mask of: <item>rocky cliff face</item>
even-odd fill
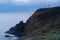
[[[19,37],[25,35],[25,31],[24,33],[25,29],[25,25],[26,26],[28,25],[25,23],[22,22],[24,21],[21,21],[13,27],[9,29],[10,30],[5,32],[5,33],[12,34]]]
[[[43,26],[54,24],[52,25],[59,24],[60,24],[60,7],[56,7],[54,8],[50,8],[38,9],[27,21],[28,24],[26,28],[24,29],[28,32],[26,33],[30,33],[37,29],[41,29],[46,28]]]
[[[39,9],[34,12],[34,14],[27,21],[26,23],[24,23],[21,25],[21,23],[20,23],[17,25],[15,27],[11,28],[11,30],[8,31],[7,33],[14,34],[14,35],[18,35],[18,34],[20,35],[21,33],[22,35],[27,35],[35,31],[35,30],[37,30],[37,29],[45,29],[47,25],[56,25],[57,24],[57,25],[60,25],[60,7],[53,7],[53,8],[42,8],[42,9]],[[54,28],[60,28],[60,27],[54,27]],[[18,26],[19,25],[19,26]],[[12,29],[13,29],[13,30]],[[12,31],[11,30],[12,30]],[[12,32],[13,32],[13,33]]]

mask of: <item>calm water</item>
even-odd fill
[[[25,23],[26,21],[32,14],[33,13],[0,13],[0,40],[9,40],[9,38],[6,38],[4,37],[5,33],[4,32],[8,30],[10,29],[8,28],[12,28],[10,27],[15,26],[15,24],[20,23],[18,22],[23,20]],[[12,37],[11,40],[15,40],[16,38],[17,37]]]

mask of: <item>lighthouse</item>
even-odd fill
[[[48,8],[51,7],[52,2],[48,0]]]

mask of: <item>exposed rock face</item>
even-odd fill
[[[37,29],[41,29],[46,28],[44,26],[52,24],[56,25],[54,24],[56,24],[60,25],[60,7],[54,7],[56,8],[51,8],[39,9],[27,20],[28,25],[25,29],[27,33],[30,33]]]
[[[44,9],[39,9],[37,11],[35,11],[35,13],[28,19],[26,23],[23,23],[21,24],[21,23],[17,24],[16,26],[10,29],[9,32],[6,33],[8,33],[11,32],[11,34],[18,35],[18,34],[20,35],[21,34],[23,35],[22,33],[26,34],[26,35],[38,29],[44,29],[45,27],[44,26],[46,26],[46,25],[51,25],[52,24],[52,25],[56,25],[57,24],[57,25],[60,25],[60,7],[54,7],[54,8],[44,8]],[[56,28],[60,28],[60,27],[56,27]],[[11,30],[14,30],[14,31],[11,31]],[[12,33],[13,32],[13,33]]]
[[[26,23],[22,23],[24,22],[22,21],[20,22],[13,27],[8,30],[10,31],[5,32],[11,34],[12,34],[19,37],[20,36],[26,35],[25,34],[24,32],[25,30]]]

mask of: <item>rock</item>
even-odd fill
[[[60,7],[55,7],[51,8],[46,8],[42,9],[44,8],[40,9],[39,9],[36,11],[35,12],[27,21],[27,25],[28,24],[26,28],[25,29],[26,33],[28,34],[38,29],[42,29],[46,27],[43,26],[54,24],[53,25],[57,24],[60,25]]]
[[[38,29],[45,29],[47,25],[57,25],[55,24],[59,25],[58,27],[53,27],[56,28],[60,28],[60,12],[60,7],[53,7],[51,8],[43,8],[36,10],[32,16],[28,19],[26,23],[23,23],[21,20],[21,22],[17,24],[13,27],[6,33],[8,33],[18,36],[25,36],[32,33],[33,32]]]
[[[13,27],[9,29],[10,30],[4,33],[7,33],[12,34],[16,36],[23,36],[25,33],[24,34],[26,23],[23,23],[23,21],[21,21]]]
[[[5,37],[11,37],[13,36],[5,35]]]

